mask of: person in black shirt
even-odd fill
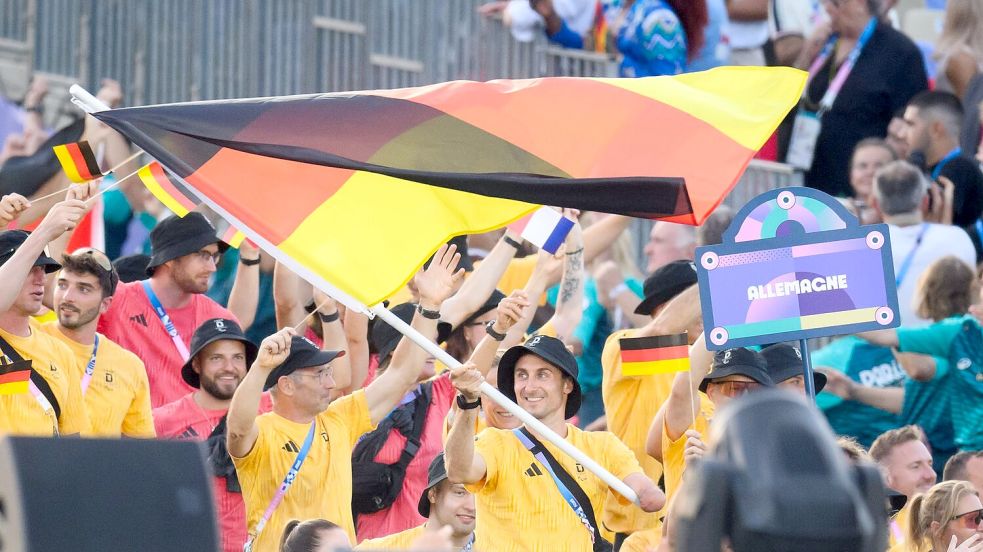
[[[821,117],[821,128],[817,140],[811,167],[805,174],[805,185],[842,197],[850,196],[849,163],[854,146],[866,137],[884,137],[893,114],[905,105],[917,93],[927,89],[927,78],[922,56],[917,46],[908,38],[883,21],[877,21],[873,32],[860,51],[853,68],[846,77],[832,104]],[[800,108],[815,112],[852,51],[860,45],[863,32],[877,11],[872,9],[878,3],[868,0],[830,0],[822,3],[830,17],[830,26],[818,28],[808,42],[798,62],[799,67],[810,69],[810,78]],[[827,43],[833,45],[825,60],[817,68],[815,61],[824,57],[821,53]]]
[[[909,103],[904,114],[905,127],[904,136],[912,158],[934,182],[941,177],[947,178],[954,184],[953,207],[953,224],[962,227],[972,226],[983,211],[983,176],[976,161],[959,148],[959,138],[963,115],[962,102],[954,95],[947,92],[932,91],[919,93]]]

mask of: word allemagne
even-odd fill
[[[747,290],[748,300],[763,299],[828,291],[847,288],[847,278],[845,274],[822,277],[808,278],[794,281],[770,283],[763,285],[750,286]]]

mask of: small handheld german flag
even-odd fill
[[[620,339],[622,370],[623,376],[639,376],[688,371],[690,367],[688,342],[686,333],[671,335]]]
[[[53,147],[54,152],[66,175],[73,183],[82,183],[99,178],[104,175],[99,166],[95,156],[87,141],[58,145]]]
[[[13,361],[5,355],[0,358],[0,395],[14,395],[28,392],[30,376],[32,371],[32,365],[30,360]]]

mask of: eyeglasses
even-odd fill
[[[735,397],[744,395],[752,391],[758,390],[762,386],[759,383],[746,381],[723,381],[721,382],[711,382],[710,385],[716,385],[722,395],[730,397]]]
[[[191,254],[197,257],[201,261],[206,263],[210,261],[214,262],[217,265],[222,256],[221,252],[212,253],[206,250],[202,250]]]
[[[291,376],[310,377],[317,378],[318,384],[323,385],[332,378],[333,371],[330,367],[326,367],[317,371],[313,373],[295,372]]]
[[[74,251],[71,255],[72,257],[87,255],[93,258],[98,265],[103,269],[109,272],[113,272],[113,267],[111,261],[105,253],[97,249],[89,247],[81,248]]]
[[[959,520],[963,526],[968,529],[975,529],[979,527],[983,524],[983,509],[972,511],[957,515],[951,518],[950,521],[954,521]]]

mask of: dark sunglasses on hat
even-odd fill
[[[91,247],[84,247],[76,250],[70,255],[73,257],[87,255],[92,257],[100,267],[109,272],[113,272],[113,266],[107,255],[103,252]]]

